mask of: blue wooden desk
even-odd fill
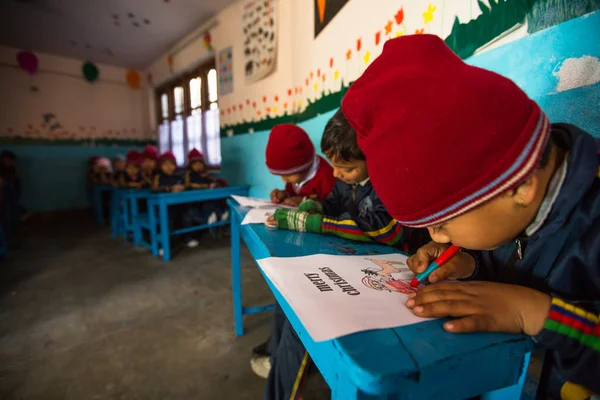
[[[152,254],[156,256],[158,253],[159,241],[163,251],[163,260],[168,262],[171,258],[170,241],[170,235],[177,235],[199,230],[215,227],[228,224],[228,221],[219,222],[212,224],[207,224],[173,231],[169,233],[168,212],[168,206],[179,204],[193,203],[212,200],[226,199],[232,195],[248,196],[250,186],[244,185],[242,186],[233,186],[222,188],[194,190],[185,191],[177,193],[157,193],[151,194],[148,198],[148,209],[149,225],[153,227],[158,225],[158,234],[151,230],[151,240]]]
[[[457,335],[444,331],[442,325],[445,320],[434,320],[397,328],[360,332],[324,342],[314,342],[292,309],[272,283],[265,277],[274,295],[315,363],[332,390],[332,398],[338,400],[365,399],[464,399],[479,395],[486,399],[520,399],[530,352],[533,348],[533,342],[526,336],[509,334],[487,333]],[[244,241],[255,260],[270,257],[291,257],[318,254],[384,254],[394,252],[392,248],[376,244],[364,244],[327,236],[270,229],[261,224],[239,225],[247,210],[230,198],[232,255],[232,283],[235,329],[237,336],[243,335],[243,316],[254,310],[243,308],[240,261],[240,236]],[[390,312],[403,304],[390,305]]]
[[[109,185],[96,185],[93,189],[93,204],[94,212],[96,220],[98,226],[105,226],[104,210],[102,198],[103,193],[112,191],[113,187]]]

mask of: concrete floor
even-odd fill
[[[26,226],[18,247],[10,252],[7,260],[0,262],[0,399],[260,399],[264,381],[253,374],[249,366],[250,350],[268,336],[271,313],[265,313],[245,318],[246,336],[234,338],[230,284],[229,239],[216,240],[204,234],[205,243],[196,249],[182,249],[169,264],[153,258],[149,253],[110,237],[109,229],[96,229],[87,213],[75,216],[33,221]],[[248,252],[243,251],[244,304],[268,304],[274,300]]]

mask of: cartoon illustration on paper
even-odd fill
[[[366,259],[376,265],[362,270],[365,274],[362,283],[367,287],[378,291],[399,292],[404,294],[408,294],[417,290],[419,288],[414,288],[410,286],[410,282],[414,278],[414,274],[404,262],[398,261],[381,260],[375,259]]]

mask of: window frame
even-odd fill
[[[201,140],[203,150],[207,149],[207,134],[205,112],[210,109],[209,95],[208,74],[213,68],[217,74],[216,84],[217,86],[217,101],[212,103],[219,105],[218,86],[218,71],[214,59],[178,75],[158,86],[154,89],[155,105],[155,111],[157,126],[159,126],[166,121],[170,124],[176,119],[178,115],[182,115],[184,128],[184,163],[187,163],[187,157],[189,144],[187,128],[187,118],[191,116],[192,112],[191,101],[191,96],[189,84],[192,79],[200,77],[201,81],[200,86],[201,93],[200,98],[201,104],[199,108],[202,118],[201,127],[202,131]],[[181,114],[175,114],[174,89],[179,86],[183,87],[183,110]],[[161,98],[163,94],[167,94],[168,104],[168,120],[163,118]],[[173,149],[173,141],[171,132],[169,129],[169,148]],[[211,166],[217,168],[220,166]]]

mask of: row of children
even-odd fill
[[[510,80],[492,72],[467,65],[435,35],[413,35],[387,41],[383,51],[346,93],[341,108],[325,126],[320,148],[333,166],[316,154],[307,134],[295,125],[278,125],[271,131],[266,150],[266,164],[271,173],[281,176],[286,186],[271,193],[272,202],[297,205],[299,210],[279,209],[268,223],[283,229],[334,235],[356,240],[373,240],[416,253],[407,261],[412,271],[419,274],[452,243],[464,249],[428,277],[425,287],[412,294],[406,306],[420,317],[455,317],[443,325],[447,331],[455,333],[482,331],[525,333],[547,351],[544,379],[537,395],[545,399],[585,399],[600,390],[600,140],[570,124],[551,124],[538,105]],[[277,308],[269,341],[255,348],[251,364],[255,373],[267,378],[264,399],[299,399],[309,357],[281,309]]]
[[[211,176],[204,161],[203,155],[196,149],[192,149],[188,155],[188,163],[185,169],[178,169],[175,156],[169,150],[159,156],[158,151],[154,146],[148,145],[141,154],[138,150],[130,150],[125,158],[117,156],[111,164],[109,158],[99,157],[93,160],[93,169],[90,175],[91,182],[96,185],[111,185],[116,187],[134,189],[149,188],[156,192],[169,192],[176,193],[186,190],[206,189],[227,186],[226,182]],[[228,218],[228,213],[223,205],[216,201],[207,201],[199,203],[177,205],[169,207],[169,217],[171,225],[178,225],[182,228],[188,228],[197,225],[209,224]],[[184,239],[189,247],[196,247],[200,243],[189,234]],[[146,204],[140,204],[140,212],[146,212]],[[104,205],[105,211],[111,207]]]

